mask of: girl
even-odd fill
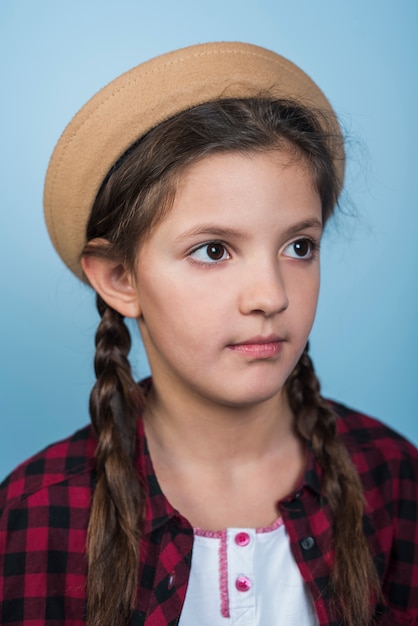
[[[96,336],[96,382],[90,397],[91,426],[48,448],[19,467],[3,484],[0,497],[1,623],[109,626],[128,624],[199,626],[338,624],[352,626],[418,624],[417,511],[417,451],[407,442],[375,420],[322,398],[308,351],[308,339],[315,314],[319,285],[319,249],[322,231],[337,204],[343,181],[344,151],[340,128],[332,109],[320,90],[301,70],[277,54],[251,45],[229,43],[201,45],[170,53],[135,68],[103,89],[75,116],[60,139],[51,160],[45,184],[45,214],[52,242],[70,270],[95,289],[101,319]],[[128,358],[131,341],[123,318],[137,319],[153,377],[138,384],[132,378]]]

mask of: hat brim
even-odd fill
[[[79,261],[86,241],[86,228],[92,206],[103,179],[116,161],[136,140],[163,121],[182,111],[204,102],[224,97],[245,97],[268,93],[277,98],[295,99],[329,114],[329,122],[335,133],[340,133],[339,125],[330,104],[316,84],[298,67],[280,55],[256,45],[231,42],[201,44],[182,49],[157,57],[135,67],[114,80],[93,96],[71,121],[60,138],[51,157],[45,181],[44,196],[45,219],[53,245],[69,269],[81,279],[85,280]],[[341,183],[344,170],[343,147],[336,159],[336,167]]]

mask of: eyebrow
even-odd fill
[[[226,227],[222,227],[217,224],[205,224],[185,231],[180,234],[175,240],[182,240],[186,238],[192,238],[196,236],[207,235],[223,238],[227,238],[244,239],[246,236],[245,232],[241,231],[237,229]]]
[[[244,239],[248,237],[247,233],[238,229],[227,227],[222,227],[217,224],[205,224],[182,232],[176,239],[176,241],[180,241],[186,239],[204,235],[222,238]],[[322,222],[316,218],[303,220],[292,225],[282,233],[285,239],[297,234],[302,231],[308,229],[313,229],[322,232]]]
[[[286,238],[290,237],[299,233],[302,231],[311,229],[316,230],[320,233],[322,233],[323,227],[321,220],[314,218],[303,220],[295,224],[290,226],[284,233],[285,237]]]

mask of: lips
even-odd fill
[[[257,359],[268,359],[280,355],[284,341],[282,338],[276,335],[271,335],[266,337],[260,336],[253,337],[242,342],[228,345],[228,348],[235,353],[250,357]]]

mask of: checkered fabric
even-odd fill
[[[35,626],[80,626],[85,623],[85,594],[86,572],[85,549],[90,503],[95,478],[94,457],[96,441],[91,427],[86,427],[67,439],[51,446],[17,468],[0,486],[0,624]],[[387,606],[376,607],[376,626],[418,625],[418,533],[417,514],[418,492],[418,452],[412,445],[377,421],[337,404],[332,404],[338,415],[338,429],[346,444],[363,482],[367,502],[365,529],[383,585]],[[188,522],[170,506],[160,489],[151,462],[141,420],[139,420],[137,470],[144,478],[148,493],[144,536],[140,546],[141,559],[137,607],[132,620],[132,626],[175,626],[178,622],[186,592],[192,557],[193,530]],[[320,626],[342,626],[332,619],[328,588],[332,558],[332,517],[328,506],[321,494],[321,473],[311,452],[303,483],[298,491],[278,504],[290,539],[292,552],[313,599]]]

